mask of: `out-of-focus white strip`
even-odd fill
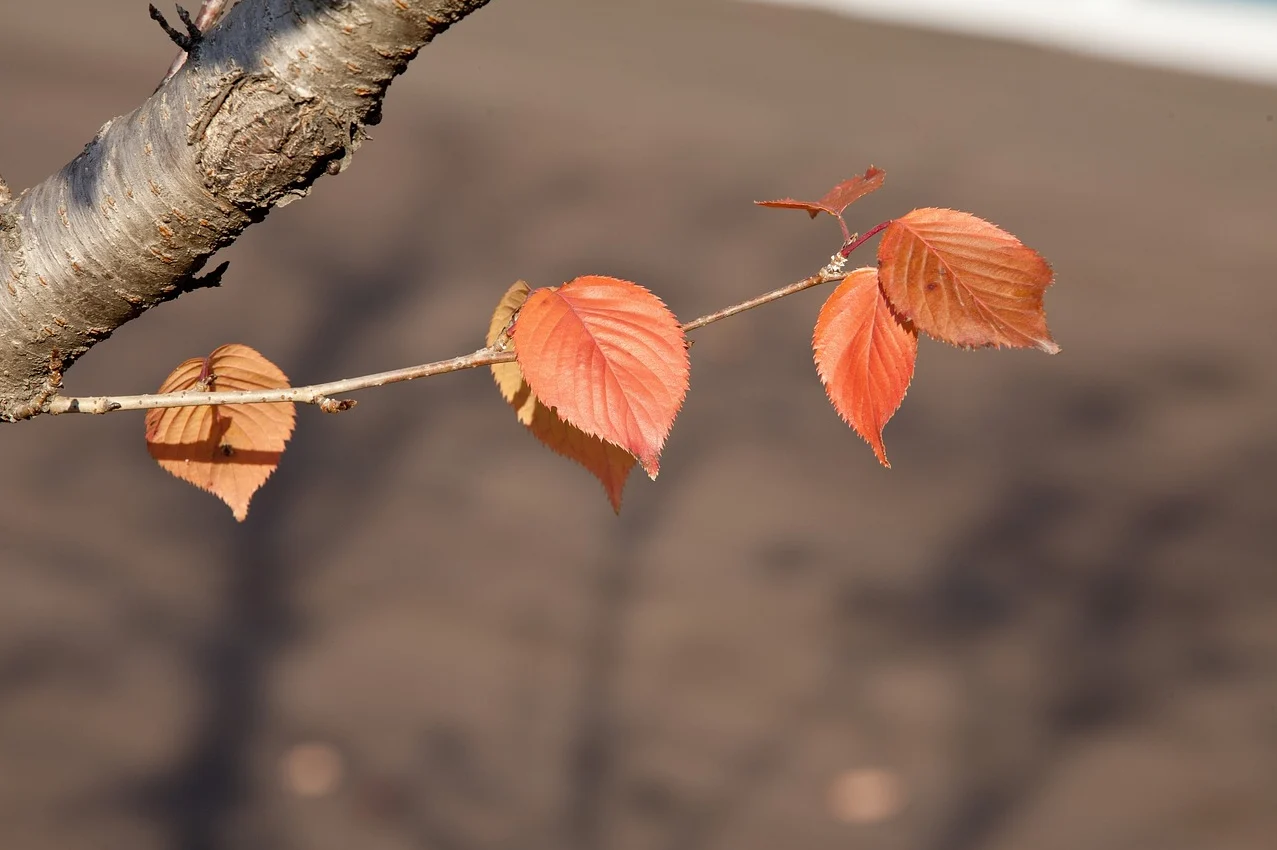
[[[994,36],[1054,46],[1117,59],[1277,84],[1277,4],[1223,0],[748,0],[779,5],[807,6],[861,17],[916,26]]]

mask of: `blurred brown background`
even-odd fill
[[[336,418],[303,409],[291,451],[241,527],[217,501],[163,474],[144,453],[141,415],[45,418],[0,432],[0,846],[7,848],[394,848],[573,850],[862,847],[925,850],[1271,848],[1277,840],[1277,533],[1273,507],[1277,413],[1277,90],[1086,60],[1052,52],[713,0],[498,0],[429,49],[391,90],[385,119],[347,172],[245,234],[222,289],[195,293],[126,327],[68,374],[72,393],[152,391],[175,363],[232,340],[258,347],[301,383],[396,367],[473,350],[502,291],[518,276],[545,286],[588,272],[638,279],[686,319],[812,273],[838,244],[832,223],[750,206],[752,198],[813,194],[874,162],[888,171],[887,188],[854,207],[853,227],[929,204],[967,209],[1007,227],[1052,260],[1059,277],[1046,302],[1063,354],[963,352],[926,342],[909,398],[885,436],[896,469],[886,472],[826,404],[807,347],[820,296],[811,292],[698,334],[692,388],[655,485],[636,475],[618,520],[594,480],[523,434],[483,373],[462,374],[361,394],[358,410]],[[105,120],[134,108],[155,87],[174,51],[137,1],[0,6],[0,170],[18,191],[69,161]]]

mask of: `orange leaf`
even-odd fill
[[[295,424],[295,409],[293,404],[216,405],[149,410],[145,420],[148,450],[164,470],[224,500],[239,522],[246,518],[250,500],[275,470]],[[162,393],[186,390],[227,391],[284,388],[290,386],[284,373],[252,348],[238,344],[221,345],[209,357],[186,360],[170,374],[158,391]]]
[[[917,352],[917,332],[896,317],[879,289],[876,269],[863,268],[850,272],[822,306],[813,336],[813,345],[816,366],[829,398],[837,411],[870,445],[883,465],[889,467],[882,438],[882,430],[901,404],[913,375]]]
[[[676,318],[654,294],[633,282],[588,275],[556,288],[536,290],[526,299],[514,329],[516,350],[523,373],[534,394],[569,423],[634,455],[653,479],[659,471],[659,454],[687,391],[690,371],[684,335]]]
[[[990,223],[968,213],[924,207],[888,224],[878,248],[879,272],[883,292],[899,314],[936,339],[963,347],[999,346],[1036,347],[1052,355],[1059,351],[1047,328],[1043,304],[1044,291],[1053,281],[1053,271],[1043,258],[1012,235]]]
[[[539,441],[557,453],[579,463],[601,481],[615,512],[619,513],[623,489],[629,474],[636,462],[634,457],[622,449],[588,434],[566,422],[555,412],[537,399],[524,379],[519,363],[493,364],[492,371],[499,390],[508,403],[515,409],[517,417]],[[494,345],[528,296],[529,288],[525,281],[518,281],[505,293],[493,314],[487,338],[487,345]]]
[[[885,171],[872,166],[861,176],[856,176],[838,184],[818,201],[810,202],[788,198],[770,201],[756,201],[756,205],[773,208],[801,209],[807,211],[812,219],[822,211],[837,217],[852,203],[881,187],[885,177]]]

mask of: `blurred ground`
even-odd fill
[[[517,276],[545,286],[588,272],[637,278],[687,318],[812,273],[838,244],[830,223],[750,206],[752,198],[810,194],[873,163],[888,169],[887,187],[855,208],[861,227],[922,204],[966,208],[1007,227],[1053,260],[1059,280],[1046,301],[1063,354],[960,352],[927,342],[908,401],[885,435],[896,468],[886,472],[826,405],[806,348],[820,297],[812,293],[701,332],[693,356],[693,388],[654,484],[635,478],[617,520],[593,479],[524,436],[483,374],[463,374],[364,394],[356,412],[332,418],[304,409],[293,446],[242,527],[216,501],[166,476],[144,454],[141,416],[63,417],[3,428],[0,444],[0,846],[8,848],[408,848],[546,850],[872,847],[923,850],[1270,849],[1277,834],[1277,538],[1273,512],[1277,371],[1277,90],[1122,67],[1018,47],[711,0],[499,0],[428,49],[391,91],[384,121],[347,171],[243,237],[222,290],[195,293],[126,327],[68,374],[72,393],[151,391],[175,363],[231,340],[256,346],[305,383],[471,351],[497,298]],[[76,3],[11,3],[0,11],[0,169],[17,191],[71,159],[102,123],[150,94],[172,51],[139,2]]]

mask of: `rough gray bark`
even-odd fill
[[[275,207],[304,196],[319,175],[341,171],[364,137],[364,126],[377,123],[386,87],[427,42],[490,0],[241,0],[192,52],[184,67],[136,111],[106,123],[78,157],[50,178],[10,200],[0,180],[0,421],[22,420],[42,412],[69,365],[122,324],[180,293],[216,282],[216,276],[196,277],[211,255]]]

